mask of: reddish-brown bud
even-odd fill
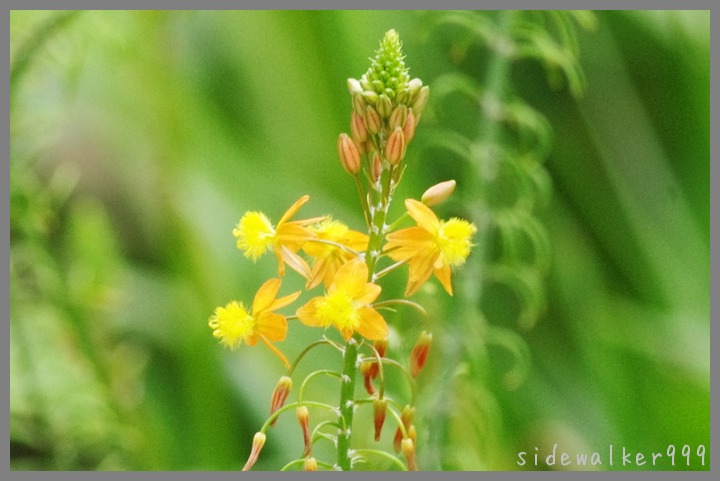
[[[452,194],[456,186],[456,180],[450,180],[448,181],[442,182],[432,186],[423,193],[421,200],[426,206],[434,206],[443,202]]]
[[[304,470],[307,471],[317,471],[317,461],[314,457],[310,456],[311,457],[306,457],[304,463]]]
[[[407,404],[403,409],[401,413],[401,419],[406,432],[408,436],[406,437],[410,437],[411,433],[411,427],[414,434],[414,426],[412,425],[414,418],[415,412],[415,408]],[[403,435],[402,428],[398,427],[394,436],[393,445],[395,452],[399,453],[401,449],[401,443],[404,437]]]
[[[384,357],[386,352],[387,346],[387,339],[379,339],[374,342],[374,347],[377,353],[380,358]],[[379,366],[377,362],[373,362],[371,371],[370,372],[371,379],[375,379],[379,372]]]
[[[266,435],[262,432],[257,432],[254,436],[252,445],[251,452],[246,463],[242,469],[242,471],[246,471],[250,470],[257,460],[266,440]]]
[[[408,117],[408,107],[400,103],[393,111],[390,117],[389,121],[389,125],[392,130],[398,127],[404,128],[406,121]]]
[[[397,165],[403,158],[405,150],[405,142],[404,135],[401,127],[396,127],[388,139],[385,148],[385,155],[388,161],[392,165]]]
[[[423,368],[426,362],[432,342],[432,334],[426,331],[422,331],[411,352],[410,359],[410,374],[415,379]]]
[[[363,117],[356,111],[353,111],[351,115],[351,132],[353,140],[358,144],[363,143],[367,140],[368,134]]]
[[[387,400],[383,399],[375,399],[373,403],[374,419],[375,437],[375,441],[379,441],[381,436],[381,432],[386,418],[387,408]]]
[[[292,387],[292,381],[290,377],[286,376],[282,376],[279,380],[272,395],[270,411],[270,415],[274,414],[279,409],[284,406]],[[278,419],[277,417],[271,422],[270,426],[274,426]]]
[[[356,175],[360,172],[361,166],[361,161],[360,154],[357,147],[351,138],[347,134],[343,133],[339,135],[338,144],[338,150],[341,162],[345,170],[352,175]]]
[[[407,466],[409,471],[417,471],[418,469],[416,459],[415,444],[413,440],[408,438],[402,440],[401,445],[401,449],[403,453],[406,458]]]
[[[373,378],[372,374],[374,361],[366,361],[360,364],[360,371],[363,377],[364,381],[364,386],[369,395],[373,395],[375,392],[372,382]]]
[[[408,109],[407,115],[405,123],[403,127],[403,133],[405,137],[406,144],[409,144],[413,137],[419,117],[417,119],[412,109]]]
[[[371,106],[366,106],[364,118],[366,127],[369,133],[373,134],[377,134],[382,128],[382,121],[380,116],[377,110]]]
[[[307,407],[302,405],[296,408],[296,416],[300,424],[303,433],[304,447],[303,457],[308,456],[311,452],[312,448],[310,436],[309,425],[309,413]]]

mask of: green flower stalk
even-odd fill
[[[430,92],[418,78],[410,79],[397,31],[387,31],[368,71],[359,79],[348,79],[351,98],[350,134],[341,133],[336,144],[342,169],[355,180],[368,234],[353,230],[328,216],[290,221],[310,198],[305,194],[287,210],[274,225],[263,212],[252,211],[244,215],[233,232],[239,249],[254,262],[269,251],[276,253],[279,277],[285,276],[285,265],[306,279],[305,290],[310,291],[323,284],[325,294],[313,296],[292,315],[275,312],[298,299],[300,292],[280,296],[281,279],[268,280],[257,292],[250,311],[238,303],[217,310],[209,322],[215,336],[232,348],[244,343],[251,346],[262,340],[289,368],[277,384],[272,397],[269,417],[256,436],[245,470],[254,466],[270,430],[282,414],[294,409],[303,433],[303,457],[290,462],[283,470],[297,465],[313,471],[320,467],[348,471],[370,455],[392,461],[393,465],[409,470],[418,470],[417,435],[412,419],[415,411],[416,379],[428,359],[431,335],[423,332],[405,365],[391,358],[386,348],[390,329],[381,309],[395,305],[412,307],[427,317],[425,309],[408,299],[380,299],[384,291],[379,281],[389,272],[407,265],[409,273],[406,297],[416,292],[434,274],[450,294],[451,267],[461,265],[469,254],[474,225],[456,218],[441,222],[428,207],[449,197],[455,182],[442,183],[420,201],[406,198],[407,213],[388,223],[388,212],[394,193],[406,168],[405,155]],[[297,402],[285,404],[292,388],[292,373],[308,351],[320,346],[331,346],[343,356],[338,370],[324,369],[309,373],[300,384]],[[403,454],[405,461],[391,453],[352,446],[355,412],[364,415],[379,441],[387,418],[393,420],[397,428],[393,443],[398,454]],[[336,342],[325,335],[305,348],[291,365],[274,343],[285,340],[290,320],[340,336]],[[317,377],[329,377],[339,383],[340,396],[336,406],[303,398],[305,386]],[[401,370],[410,388],[410,400],[397,400],[387,393],[384,371],[388,367]],[[313,457],[313,443],[329,439],[337,449],[333,464]],[[312,428],[310,409],[334,412],[337,421],[322,421]],[[398,226],[410,217],[419,225],[397,230]],[[356,389],[358,373],[363,377],[364,389]]]

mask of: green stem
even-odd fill
[[[351,460],[349,453],[352,431],[353,418],[355,405],[354,397],[355,385],[357,370],[358,345],[361,341],[361,337],[356,333],[352,338],[348,340],[345,349],[343,371],[341,378],[341,392],[339,408],[340,410],[340,424],[346,426],[338,433],[337,452],[337,466],[344,471],[349,471],[351,468]]]

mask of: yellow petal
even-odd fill
[[[296,300],[300,295],[302,291],[296,291],[296,292],[283,297],[277,299],[273,301],[273,302],[268,309],[269,311],[273,311],[284,307],[290,304]]]
[[[281,341],[285,339],[287,332],[287,321],[285,317],[279,314],[267,312],[261,315],[257,321],[258,330],[260,334],[264,336],[271,341]]]
[[[384,249],[392,259],[396,261],[407,260],[417,255],[418,251],[436,248],[436,244],[431,234],[425,230],[419,227],[412,227],[393,232],[386,237],[388,241]]]
[[[409,214],[416,221],[419,226],[434,235],[436,234],[439,228],[439,220],[432,210],[423,203],[413,199],[406,199],[405,204]]]
[[[291,222],[278,227],[276,230],[276,243],[286,246],[296,252],[302,248],[305,243],[315,235],[311,230],[294,222]]]
[[[265,282],[258,290],[255,296],[253,303],[252,311],[254,314],[258,314],[269,308],[275,299],[281,285],[281,279],[273,278]]]
[[[372,340],[384,339],[388,336],[389,332],[387,324],[383,317],[374,309],[370,307],[364,307],[359,310],[361,319],[356,331],[361,335],[367,339]]]
[[[292,216],[296,214],[299,209],[310,199],[309,195],[304,195],[289,208],[281,218],[277,225],[278,228],[283,224],[289,220]]]
[[[354,299],[358,304],[369,304],[375,301],[379,295],[381,291],[381,286],[371,283],[367,283],[363,289]]]
[[[342,265],[336,273],[334,281],[329,291],[340,290],[350,297],[354,299],[363,293],[368,277],[368,268],[364,261],[356,258]]]
[[[297,310],[296,314],[299,320],[304,324],[308,326],[315,327],[326,327],[317,317],[317,303],[324,299],[323,297],[315,297],[309,301],[303,306]]]
[[[409,278],[406,290],[406,296],[409,296],[415,293],[429,278],[433,272],[433,265],[439,254],[438,252],[430,251],[420,253],[410,261],[409,270]]]
[[[311,276],[311,270],[305,260],[295,253],[283,245],[280,248],[280,254],[281,264],[285,263],[301,275],[307,279]]]
[[[435,269],[435,276],[440,282],[448,293],[448,294],[452,296],[453,292],[451,280],[451,268],[448,266],[444,266],[438,269]]]

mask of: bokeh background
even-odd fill
[[[260,283],[276,271],[270,255],[253,264],[236,249],[231,230],[245,210],[261,210],[275,219],[302,194],[311,194],[304,216],[330,214],[356,228],[363,226],[354,186],[339,164],[335,145],[338,133],[349,130],[350,101],[345,79],[363,75],[383,33],[393,27],[400,33],[410,72],[431,87],[431,99],[408,152],[408,169],[398,197],[418,197],[430,185],[453,177],[459,184],[452,201],[437,207],[440,215],[469,217],[480,227],[474,252],[455,279],[457,295],[449,299],[433,279],[415,298],[432,314],[429,327],[410,310],[392,315],[391,354],[403,359],[422,327],[434,332],[434,348],[418,386],[418,456],[421,470],[507,470],[548,468],[517,464],[519,451],[548,453],[555,442],[565,453],[606,451],[610,443],[636,452],[665,451],[669,445],[709,446],[709,286],[709,11],[612,12],[204,11],[12,11],[10,17],[11,82],[10,461],[13,470],[237,470],[244,464],[253,434],[263,422],[282,366],[265,348],[221,349],[206,324],[215,307],[236,298],[248,302]],[[278,469],[303,451],[299,430],[291,415],[272,429],[257,469]],[[291,358],[319,334],[294,322],[282,348]],[[358,411],[356,443],[371,443],[369,414]],[[307,370],[336,362],[320,348],[307,358]],[[336,385],[318,383],[311,394],[331,402],[337,397]],[[690,465],[661,463],[655,469],[708,469],[693,455]],[[406,274],[388,277],[387,292],[402,292]],[[392,469],[388,463],[372,462],[370,469]],[[604,463],[592,469],[624,469]]]

